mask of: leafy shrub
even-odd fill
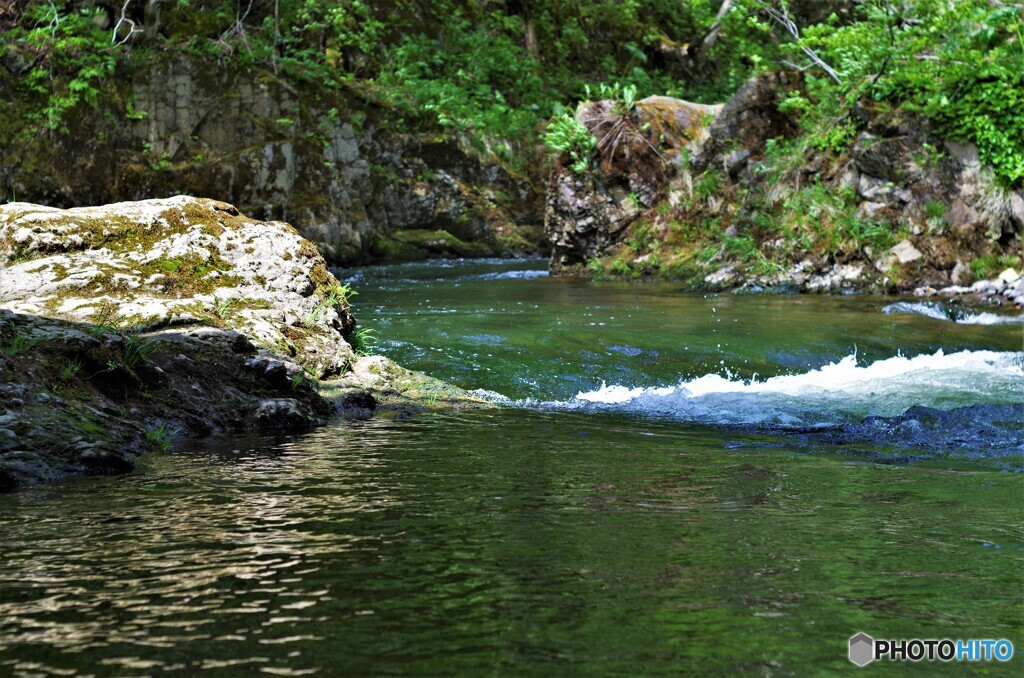
[[[573,116],[566,113],[562,113],[554,118],[548,126],[544,134],[544,140],[547,147],[554,152],[561,154],[568,154],[571,161],[570,168],[577,173],[583,173],[589,166],[591,157],[597,145],[597,141],[586,126]]]
[[[860,4],[858,20],[843,26],[820,24],[808,27],[790,49],[795,55],[805,49],[814,51],[832,66],[842,81],[837,84],[822,78],[808,77],[808,89],[814,104],[810,110],[813,128],[819,133],[817,147],[843,149],[856,133],[849,113],[854,103],[863,98],[905,107],[936,122],[939,134],[975,143],[983,162],[991,164],[1000,180],[1011,185],[1024,184],[1024,5],[976,0],[919,0],[911,4],[873,0]]]

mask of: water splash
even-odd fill
[[[599,389],[581,393],[563,406],[578,408],[612,409],[643,414],[650,414],[703,423],[801,428],[827,426],[869,416],[895,416],[914,406],[947,408],[977,403],[1004,404],[1024,402],[1024,353],[981,351],[965,351],[947,355],[941,350],[934,354],[909,357],[899,356],[860,366],[855,354],[806,373],[746,381],[718,374],[708,374],[671,386],[647,388],[605,384]]]
[[[954,308],[935,302],[898,302],[884,307],[881,311],[886,314],[902,314],[906,313],[922,315],[933,319],[953,322],[962,325],[981,325],[1024,324],[1024,314],[1010,315],[1004,315],[987,312],[976,313],[963,309]]]

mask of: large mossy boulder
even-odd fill
[[[459,390],[399,368],[383,357],[359,357],[349,342],[356,326],[347,301],[349,290],[335,279],[315,247],[288,224],[250,219],[225,202],[179,197],[66,210],[18,202],[0,206],[0,490],[77,474],[115,473],[131,469],[138,454],[167,446],[172,438],[228,431],[302,430],[325,422],[338,412],[418,407],[421,400],[436,408],[483,404]]]
[[[0,304],[10,311],[80,323],[126,326],[148,331],[171,327],[205,326],[231,330],[270,350],[292,356],[318,379],[340,374],[353,355],[345,339],[355,326],[343,290],[313,246],[286,223],[253,221],[226,203],[180,196],[174,198],[63,210],[21,203],[0,206]]]

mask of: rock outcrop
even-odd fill
[[[633,110],[626,110],[622,102],[606,100],[580,104],[575,117],[585,125],[597,142],[597,158],[592,171],[576,172],[565,162],[558,163],[550,178],[545,215],[545,231],[552,245],[551,272],[564,274],[575,272],[618,242],[623,231],[646,209],[657,201],[680,165],[708,138],[708,128],[719,108],[655,95],[637,102]]]
[[[74,474],[116,472],[129,469],[138,453],[165,446],[171,438],[241,430],[299,430],[320,424],[340,410],[360,415],[382,408],[416,408],[418,399],[436,405],[478,404],[470,397],[444,384],[405,370],[380,357],[360,357],[351,345],[355,324],[347,302],[348,290],[337,282],[314,247],[286,223],[253,221],[227,203],[180,196],[167,199],[63,210],[18,202],[0,208],[0,490]]]
[[[767,72],[747,82],[717,113],[701,135],[665,135],[689,151],[689,163],[663,162],[654,182],[643,179],[657,151],[649,135],[635,138],[651,142],[645,154],[642,142],[631,146],[629,155],[615,156],[600,146],[591,173],[575,174],[559,164],[549,184],[546,224],[553,246],[552,271],[675,278],[704,289],[836,291],[863,289],[908,292],[918,287],[966,287],[1024,263],[1024,190],[1003,187],[979,161],[977,148],[936,136],[927,120],[901,109],[862,101],[832,139],[807,138],[796,107],[779,105],[806,95],[800,74],[792,72]],[[642,130],[651,117],[639,104],[633,119]],[[609,119],[606,103],[599,103],[597,114],[580,118]]]
[[[191,194],[217,198],[259,218],[286,220],[317,246],[332,264],[384,259],[534,251],[543,245],[540,225],[542,198],[527,180],[481,157],[427,121],[419,134],[400,131],[394,126],[395,113],[357,90],[297,89],[268,69],[223,66],[182,54],[159,54],[118,74],[119,85],[101,90],[96,108],[82,105],[65,114],[66,132],[39,133],[39,122],[30,120],[32,98],[18,89],[21,70],[30,67],[23,59],[0,60],[0,198],[65,207]],[[446,238],[429,240],[435,248],[419,248],[416,233],[444,231]]]

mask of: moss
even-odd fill
[[[221,287],[235,287],[243,282],[239,276],[210,274],[232,271],[232,267],[216,254],[203,258],[193,253],[189,253],[183,257],[171,259],[160,259],[140,267],[140,271],[144,277],[155,275],[162,276],[156,283],[160,292],[174,298],[190,297],[199,294],[208,294]]]
[[[1013,255],[998,256],[993,254],[989,254],[976,258],[970,262],[970,268],[975,280],[985,280],[993,278],[1008,268],[1019,265],[1021,258],[1017,256]]]
[[[338,282],[327,268],[322,259],[318,259],[310,271],[309,275],[319,289],[328,288],[338,284]]]
[[[542,226],[522,225],[509,222],[497,224],[493,228],[496,245],[501,250],[516,254],[527,254],[548,251],[549,245]]]
[[[444,230],[417,230],[398,230],[390,235],[378,235],[370,244],[370,253],[373,258],[388,261],[413,260],[434,257],[480,257],[496,254],[495,246],[487,243],[463,241]]]

